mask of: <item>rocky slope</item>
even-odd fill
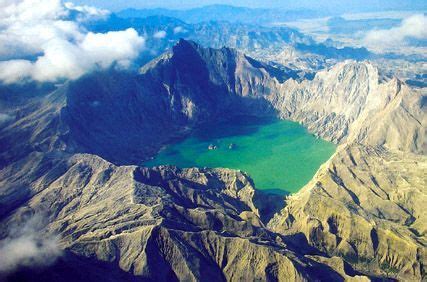
[[[425,90],[414,90],[395,78],[380,82],[377,69],[367,62],[360,63],[348,61],[340,63],[328,70],[319,72],[312,81],[304,81],[300,83],[293,80],[289,80],[278,86],[277,94],[270,98],[273,106],[279,110],[282,117],[291,119],[302,123],[311,131],[323,138],[337,143],[348,142],[355,142],[375,146],[383,146],[392,149],[421,153],[426,153],[427,147],[425,129],[427,124],[425,102]]]
[[[48,95],[37,97],[29,104],[15,111],[15,120],[0,129],[0,210],[1,238],[9,238],[12,226],[40,214],[46,219],[38,231],[56,235],[59,249],[67,251],[47,270],[39,270],[47,281],[64,271],[72,277],[81,265],[91,279],[130,280],[140,279],[177,280],[325,280],[362,279],[361,275],[419,280],[425,278],[426,214],[421,207],[426,200],[426,110],[424,90],[414,90],[397,80],[379,81],[378,71],[369,63],[348,61],[318,73],[312,80],[295,80],[287,73],[228,48],[216,49],[203,48],[192,42],[181,40],[174,48],[134,73],[111,71],[91,74],[77,81],[67,83]],[[300,122],[318,136],[340,144],[338,151],[318,172],[310,183],[298,193],[284,200],[257,192],[245,173],[221,169],[179,169],[171,167],[145,168],[136,165],[152,155],[164,144],[184,135],[200,122],[226,118],[236,114],[273,115]],[[24,269],[20,277],[27,277]]]
[[[55,149],[94,153],[114,162],[132,164],[156,152],[162,144],[180,136],[183,131],[202,122],[238,114],[276,115],[303,123],[308,129],[323,138],[338,143],[350,139],[375,145],[385,145],[389,148],[425,152],[425,135],[423,131],[425,121],[422,98],[424,94],[409,88],[396,79],[379,84],[377,71],[371,64],[348,61],[318,73],[313,80],[295,81],[292,74],[256,61],[234,50],[226,48],[218,49],[203,48],[194,43],[181,40],[173,49],[143,67],[140,74],[124,73],[113,71],[93,74],[61,87],[51,94],[19,110],[16,114],[18,121],[1,130],[0,143],[4,149],[0,156],[4,163],[10,157],[2,155],[12,151],[27,152],[23,147],[38,146],[43,151]],[[395,138],[398,132],[405,132],[406,139]],[[400,119],[405,119],[408,126],[401,127]],[[17,130],[23,136],[19,139],[15,137]]]
[[[361,271],[400,279],[419,280],[425,278],[426,244],[425,224],[426,216],[422,209],[426,200],[426,135],[427,119],[425,103],[425,90],[414,90],[396,79],[379,82],[378,72],[370,63],[345,63],[337,65],[330,70],[319,72],[313,80],[300,83],[289,80],[281,86],[282,91],[271,101],[275,107],[280,109],[283,117],[299,121],[321,137],[342,144],[335,155],[321,168],[313,179],[303,190],[286,200],[286,208],[269,223],[269,228],[282,234],[302,234],[311,245],[332,255],[338,255]]]
[[[418,280],[425,276],[426,248],[426,213],[424,207],[427,200],[427,182],[426,177],[427,157],[413,154],[392,152],[376,147],[353,144],[342,146],[332,158],[321,167],[313,179],[298,194],[288,197],[286,207],[269,222],[270,229],[282,234],[303,234],[313,246],[330,254],[340,256],[360,270],[401,279]]]
[[[28,185],[27,201],[2,223],[2,230],[34,214],[43,214],[48,224],[44,230],[49,234],[61,234],[60,246],[75,254],[112,264],[139,279],[157,279],[161,281],[193,281],[198,280],[217,281],[286,280],[341,279],[347,275],[345,270],[340,272],[293,251],[294,246],[289,246],[285,243],[287,239],[266,229],[261,219],[267,210],[262,208],[266,201],[255,190],[250,179],[244,173],[223,169],[178,169],[173,167],[143,168],[132,166],[116,166],[94,155],[75,155],[66,160],[50,155],[34,154],[22,161],[33,167],[51,167],[51,169],[27,172],[25,178],[11,166],[1,171],[3,186],[19,192],[23,189],[13,184]],[[98,274],[99,280],[110,276],[107,268],[105,274]],[[5,202],[2,207],[7,207],[11,202]],[[321,255],[314,250],[310,250],[315,255]],[[262,204],[255,207],[257,201]],[[47,279],[53,278],[47,274]]]

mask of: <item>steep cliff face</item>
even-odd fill
[[[280,117],[297,121],[305,125],[308,129],[321,137],[336,143],[353,142],[382,146],[392,149],[421,153],[425,153],[427,148],[425,130],[426,120],[425,116],[426,108],[423,102],[425,95],[424,90],[415,90],[394,78],[387,81],[380,81],[377,68],[368,62],[345,61],[316,74],[313,80],[304,80],[299,82],[290,74],[263,64],[233,50],[225,48],[219,50],[203,48],[191,42],[181,41],[171,52],[145,66],[141,72],[152,74],[150,81],[158,79],[165,80],[169,93],[189,93],[187,86],[197,91],[189,91],[204,102],[193,102],[191,109],[204,109],[204,105],[219,112],[242,111],[246,103],[257,104],[257,108],[249,107],[246,112],[259,113],[266,112],[265,108],[272,106]],[[174,88],[175,83],[178,79],[184,87]],[[406,138],[397,138],[398,132],[405,133]],[[401,126],[406,123],[410,126]],[[185,73],[189,75],[177,75]],[[212,104],[207,103],[214,100]]]
[[[426,215],[422,208],[426,200],[426,122],[425,91],[412,89],[395,79],[379,82],[378,71],[369,63],[344,62],[317,74],[313,80],[295,81],[290,74],[256,61],[231,49],[207,49],[182,39],[173,49],[146,65],[137,73],[111,71],[93,74],[69,83],[17,110],[15,120],[0,130],[0,210],[1,238],[5,238],[12,223],[22,222],[31,214],[44,214],[47,222],[42,232],[59,235],[61,248],[66,249],[71,256],[64,259],[76,267],[90,261],[95,265],[84,269],[99,279],[98,270],[107,271],[100,279],[116,274],[124,279],[145,278],[191,280],[262,280],[363,279],[347,263],[366,275],[418,279],[425,277]],[[318,136],[340,144],[338,151],[318,172],[311,182],[298,193],[284,200],[258,193],[245,173],[222,169],[179,169],[171,167],[141,168],[138,164],[159,150],[162,145],[184,135],[201,122],[228,118],[237,114],[272,115],[300,122]],[[283,209],[269,221],[277,206]]]
[[[426,106],[422,103],[426,93],[422,90],[414,90],[396,79],[379,82],[378,71],[368,62],[361,63],[349,61],[338,64],[329,70],[319,72],[313,80],[299,83],[293,80],[289,80],[279,86],[279,90],[270,99],[275,108],[279,110],[282,117],[292,119],[305,125],[308,129],[321,137],[336,143],[355,142],[376,146],[384,146],[390,149],[394,149],[420,153],[425,153],[427,148],[425,129],[427,123],[426,118]],[[405,137],[400,138],[399,134]]]

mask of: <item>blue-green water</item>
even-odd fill
[[[256,118],[250,117],[240,117],[228,122],[206,124],[197,129],[189,136],[183,140],[165,148],[152,160],[145,162],[145,166],[168,165],[174,165],[180,167],[219,167],[239,169],[248,173],[254,181],[256,188],[263,190],[280,191],[284,193],[288,192],[292,193],[297,191],[311,179],[321,164],[325,162],[335,151],[335,146],[331,143],[316,138],[303,127],[297,123],[288,121]],[[217,148],[209,150],[209,146]]]

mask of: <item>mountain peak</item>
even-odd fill
[[[187,40],[182,38],[180,38],[177,43],[173,46],[173,50],[177,49],[178,48],[190,48],[194,49],[195,48],[199,48],[199,45],[195,42],[191,40]]]

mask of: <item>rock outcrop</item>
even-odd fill
[[[116,166],[93,155],[75,155],[66,160],[36,154],[25,160],[27,164],[40,163],[39,167],[51,166],[51,170],[40,170],[27,175],[29,199],[2,223],[2,230],[34,214],[43,214],[48,222],[45,231],[49,234],[61,234],[60,246],[73,253],[114,265],[138,278],[164,281],[179,280],[194,281],[198,280],[217,281],[287,280],[342,279],[346,272],[339,273],[321,263],[293,251],[285,242],[285,238],[266,229],[261,219],[261,211],[254,205],[259,197],[250,180],[244,173],[225,169],[178,169],[173,167],[144,168],[133,166]],[[22,189],[14,184],[25,184],[21,178],[7,168],[2,171],[1,177],[6,186],[17,193]]]
[[[139,279],[178,280],[347,280],[378,276],[411,280],[425,279],[426,243],[426,213],[422,210],[426,200],[426,97],[424,89],[414,90],[396,79],[380,82],[378,72],[370,63],[348,61],[318,73],[312,80],[298,81],[281,71],[228,48],[216,49],[203,48],[194,43],[181,40],[173,49],[146,65],[137,73],[111,71],[92,74],[64,85],[48,95],[33,97],[32,102],[16,111],[16,119],[0,129],[0,238],[6,238],[12,225],[24,222],[33,215],[43,214],[46,220],[41,232],[59,236],[59,246],[67,252],[48,272],[43,272],[47,280],[65,267],[71,276],[80,265],[94,279],[130,280]],[[139,165],[144,159],[153,155],[165,144],[184,135],[201,122],[227,118],[237,114],[269,115],[298,121],[318,136],[339,144],[338,150],[301,191],[285,199],[259,193],[245,173],[224,169],[180,169],[172,167],[144,168]]]
[[[426,92],[422,90],[413,90],[395,78],[388,81],[380,82],[377,68],[367,62],[359,62],[347,61],[336,65],[329,70],[319,72],[312,81],[304,81],[299,83],[291,79],[280,85],[278,91],[269,98],[274,106],[283,118],[295,120],[305,125],[308,129],[321,137],[336,143],[350,143],[355,142],[373,146],[383,146],[389,149],[420,153],[427,153],[427,144],[425,128],[427,124],[425,101]]]

